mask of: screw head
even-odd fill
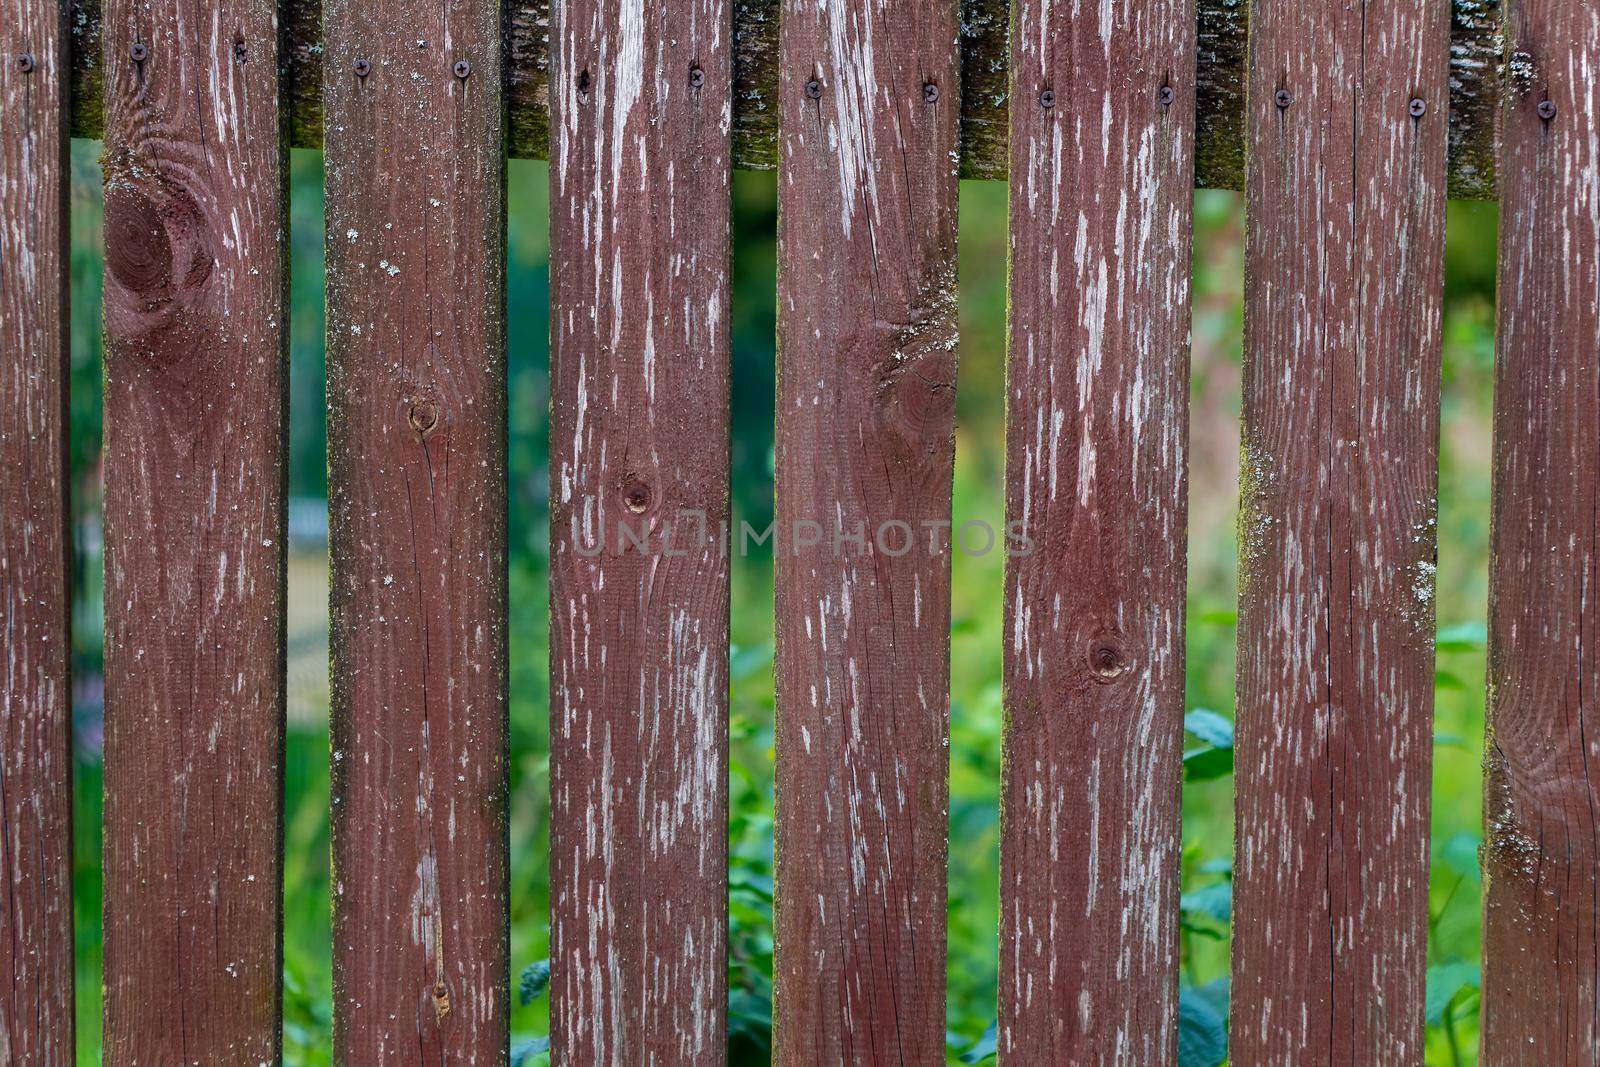
[[[1554,117],[1557,109],[1555,104],[1552,100],[1546,99],[1539,102],[1537,106],[1537,113],[1540,118],[1547,121]]]
[[[1428,105],[1426,101],[1420,98],[1415,98],[1410,101],[1408,108],[1409,114],[1414,118],[1420,118],[1426,113]]]
[[[588,102],[592,81],[590,73],[586,68],[579,73],[576,84],[580,102]]]
[[[1279,109],[1286,109],[1292,102],[1292,94],[1286,89],[1278,89],[1274,95],[1274,102]]]
[[[805,88],[805,92],[807,97],[814,100],[820,99],[822,92],[822,85],[818,79],[813,78],[807,81]]]
[[[246,62],[248,57],[248,51],[246,43],[242,41],[239,41],[234,44],[233,50],[236,60],[241,63]]]
[[[462,59],[455,62],[453,69],[455,76],[459,79],[466,79],[471,74],[471,67],[469,61]]]
[[[371,73],[371,64],[366,58],[359,58],[354,62],[353,67],[354,72],[358,78],[365,78]]]
[[[149,53],[148,48],[143,42],[136,42],[131,45],[129,54],[131,59],[137,63],[141,63],[147,59]]]
[[[926,103],[932,104],[938,101],[940,93],[939,88],[936,84],[930,82],[923,85],[923,97]]]
[[[689,68],[689,84],[691,88],[699,89],[704,86],[705,80],[705,74],[702,68],[696,65]]]
[[[16,58],[16,64],[18,69],[24,74],[31,73],[35,68],[35,59],[30,53],[24,52],[18,54]]]
[[[1056,101],[1056,95],[1053,89],[1044,89],[1040,94],[1039,99],[1040,105],[1045,108],[1054,108]]]
[[[1169,106],[1174,102],[1176,94],[1174,89],[1169,85],[1162,85],[1158,92],[1158,99],[1160,104],[1164,107]]]

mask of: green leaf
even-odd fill
[[[773,662],[773,645],[768,643],[734,649],[730,658],[730,679],[735,682],[747,680],[770,669]]]
[[[1231,883],[1225,881],[1182,894],[1180,898],[1180,913],[1186,916],[1202,916],[1225,926],[1231,921]]]
[[[1469,622],[1441,628],[1437,631],[1435,644],[1436,652],[1462,652],[1477,651],[1486,648],[1487,642],[1486,624],[1482,622]]]
[[[1434,684],[1436,689],[1462,691],[1468,688],[1464,680],[1450,672],[1439,670],[1435,672]]]
[[[1426,1018],[1428,1025],[1436,1027],[1442,1025],[1445,1011],[1461,994],[1469,990],[1477,990],[1480,986],[1480,973],[1478,964],[1460,961],[1428,967],[1426,981]]]
[[[1232,748],[1225,748],[1208,747],[1186,751],[1183,758],[1185,775],[1187,781],[1205,781],[1226,777],[1232,773],[1234,764]]]
[[[1237,626],[1237,611],[1232,609],[1211,609],[1198,612],[1195,616],[1196,621],[1209,625],[1232,627]]]
[[[965,1065],[976,1065],[997,1055],[998,1045],[998,1021],[991,1023],[977,1041],[961,1054],[960,1059]]]
[[[1443,842],[1439,849],[1439,859],[1448,869],[1474,883],[1480,882],[1482,877],[1480,854],[1482,839],[1478,834],[1466,831],[1459,831]]]
[[[536,1035],[519,1041],[510,1050],[510,1067],[523,1067],[531,1061],[533,1057],[549,1052],[550,1042],[548,1037]]]
[[[1184,718],[1184,731],[1216,748],[1232,748],[1234,744],[1234,725],[1228,718],[1214,711],[1204,708],[1195,708],[1187,713]]]
[[[531,963],[524,968],[520,976],[519,991],[520,1004],[527,1006],[545,992],[550,982],[551,974],[550,963],[547,959]]]
[[[1191,987],[1180,989],[1177,1024],[1178,1038],[1178,1067],[1219,1067],[1227,1059],[1227,1029],[1225,1017],[1216,1005],[1212,997]]]

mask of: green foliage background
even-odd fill
[[[1428,1050],[1430,1065],[1476,1063],[1480,792],[1496,215],[1492,205],[1453,204],[1450,218],[1437,602],[1439,615]],[[1239,379],[1242,320],[1242,205],[1236,193],[1201,191],[1196,202],[1188,691],[1191,755],[1184,794],[1183,1067],[1218,1064],[1226,997],[1232,806],[1230,739],[1234,658]],[[548,280],[546,171],[542,163],[514,162],[509,171],[512,855],[512,946],[519,970],[548,956],[547,559]],[[980,1063],[993,1053],[997,954],[1002,558],[954,558],[948,1027],[952,1062]],[[771,560],[741,561],[733,575],[730,945],[731,1049],[735,1064],[766,1063],[770,1042],[772,858]],[[961,357],[954,520],[1002,521],[1006,186],[967,182],[961,194]],[[291,715],[286,784],[285,1063],[307,1067],[329,1063],[328,749],[325,702]],[[772,174],[740,173],[735,182],[733,453],[736,516],[761,527],[771,518],[776,186]],[[325,495],[321,156],[296,151],[292,160],[291,494],[313,498]],[[99,501],[100,387],[100,187],[96,145],[74,145],[72,446],[75,508],[90,530]],[[76,862],[80,1063],[99,1063],[100,963],[100,781],[97,706],[80,698]],[[82,534],[74,641],[79,688],[101,670],[100,567],[95,537]],[[547,1005],[537,966],[523,977],[513,1020],[517,1050],[530,1064],[542,1062]],[[326,589],[290,583],[291,612]]]

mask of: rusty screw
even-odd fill
[[[925,101],[930,104],[936,103],[939,98],[939,89],[937,85],[930,82],[923,85],[923,97]]]
[[[147,46],[141,42],[134,42],[130,48],[130,57],[136,63],[143,63],[148,57],[149,52]]]
[[[1044,89],[1040,94],[1039,99],[1040,105],[1045,108],[1054,108],[1056,101],[1056,95],[1053,89]]]
[[[822,92],[822,85],[818,79],[813,78],[807,81],[805,88],[805,92],[808,98],[815,100],[820,99]]]
[[[365,78],[371,73],[371,64],[366,58],[360,58],[355,61],[353,66],[354,72],[358,78]]]
[[[691,88],[698,89],[703,87],[705,82],[705,75],[703,69],[697,65],[689,67],[689,84]]]
[[[1552,100],[1544,99],[1537,106],[1537,113],[1540,118],[1547,121],[1553,118],[1556,113],[1556,105]]]
[[[1278,89],[1274,95],[1274,99],[1276,106],[1280,109],[1286,109],[1292,102],[1292,94],[1286,89]]]
[[[453,69],[455,76],[459,79],[465,80],[471,74],[471,67],[469,62],[465,58],[455,62]]]
[[[1426,114],[1427,109],[1427,105],[1426,101],[1420,98],[1415,98],[1410,101],[1408,109],[1410,115],[1414,118],[1419,118]]]
[[[1159,89],[1158,96],[1158,100],[1163,107],[1169,106],[1175,101],[1175,90],[1169,85],[1164,85]]]
[[[19,70],[24,74],[31,73],[35,68],[35,59],[30,53],[24,52],[18,54],[16,58],[16,64]]]

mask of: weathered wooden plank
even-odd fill
[[[1591,1063],[1600,1060],[1600,741],[1589,722],[1599,684],[1595,599],[1600,536],[1596,481],[1600,466],[1600,226],[1596,216],[1600,95],[1594,75],[1600,60],[1600,26],[1592,6],[1560,0],[1514,0],[1506,26],[1513,79],[1502,109],[1501,165],[1506,178],[1500,223],[1499,298],[1490,601],[1489,718],[1485,751],[1485,881],[1482,1063],[1491,1067],[1538,1063]]]
[[[1444,6],[1423,0],[1356,6],[1257,0],[1252,15],[1242,491],[1231,1059],[1236,1065],[1421,1065],[1427,932],[1436,512],[1449,28]]]
[[[955,262],[959,65],[956,0],[883,0],[841,7],[814,0],[787,0],[783,11],[778,312],[779,348],[776,441],[776,769],[775,1062],[783,1065],[936,1063],[943,1059],[945,994],[950,537],[956,330]]]
[[[68,322],[67,105],[70,53],[63,6],[54,0],[6,0],[0,7],[4,48],[0,58],[0,323],[0,464],[0,625],[4,631],[0,686],[0,863],[8,905],[0,912],[0,1028],[8,1061],[44,1067],[69,1067],[74,1061],[70,670],[70,553],[67,445]]]
[[[276,1063],[279,1057],[281,842],[285,572],[285,223],[275,11],[268,0],[111,0],[106,9],[105,301],[105,1061],[109,1064]]]
[[[1457,198],[1493,198],[1495,194],[1493,126],[1501,61],[1499,0],[1453,0],[1451,59],[1450,193]],[[1247,8],[1246,0],[1199,0],[1195,6],[1199,45],[1194,97],[1198,113],[1196,182],[1203,187],[1242,188],[1244,179],[1244,98]],[[962,0],[962,71],[961,168],[963,178],[1003,178],[1007,168],[1007,0]],[[779,0],[734,0],[734,158],[737,168],[768,169],[777,166],[779,53],[778,46]],[[544,158],[549,150],[547,17],[549,0],[508,0],[505,6],[508,145],[512,156]],[[297,147],[321,147],[322,128],[320,0],[283,0],[285,66],[292,142]],[[98,136],[99,0],[74,0],[74,136]]]
[[[326,206],[332,665],[335,1061],[348,1067],[441,1062],[492,1065],[506,1062],[508,1005],[504,172],[500,7],[484,0],[439,5],[413,0],[335,0],[328,6]]]
[[[555,5],[555,138],[550,185],[552,287],[551,736],[552,1038],[555,1064],[711,1064],[726,1061],[728,564],[723,537],[729,518],[729,356],[731,12],[726,0],[657,5],[640,0],[566,0]]]
[[[1193,72],[1196,46],[1191,0],[1136,0],[1088,20],[1046,0],[1020,0],[1013,26],[1013,98],[1032,104],[1012,110],[1009,355],[1007,389],[1007,528],[1016,540],[1007,568],[1001,869],[1000,1052],[1004,1062],[1174,1064],[1177,1052],[1179,826],[1183,738],[1189,310],[1194,150]]]

